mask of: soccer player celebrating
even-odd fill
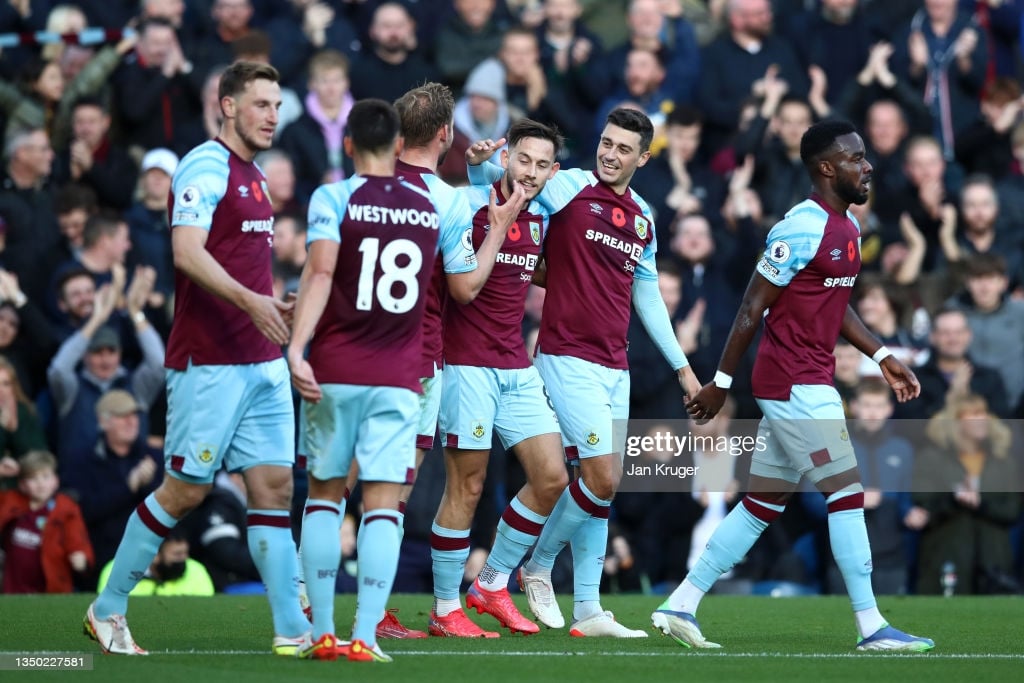
[[[436,636],[495,637],[499,634],[483,630],[464,615],[459,599],[459,590],[470,549],[470,526],[483,488],[494,431],[506,448],[514,451],[524,467],[527,483],[503,513],[494,550],[467,596],[467,605],[495,616],[504,628],[529,634],[539,631],[537,625],[520,614],[507,592],[507,580],[531,546],[568,481],[562,455],[558,424],[541,380],[528,358],[521,333],[526,297],[548,227],[549,213],[534,199],[557,170],[561,138],[551,127],[523,118],[508,129],[508,149],[500,155],[506,174],[491,188],[482,185],[470,189],[470,205],[478,208],[473,223],[473,246],[478,249],[491,231],[485,208],[489,192],[496,190],[501,197],[512,195],[516,184],[524,188],[529,202],[509,230],[489,280],[474,301],[466,306],[450,303],[444,309],[442,330],[446,366],[440,413],[440,432],[445,449],[446,489],[434,521],[431,538],[435,603],[430,617],[429,632]]]
[[[312,641],[300,647],[297,656],[333,660],[340,654],[334,632],[334,582],[340,559],[339,514],[351,461],[358,461],[365,510],[357,539],[359,558],[357,613],[351,643],[345,650],[349,660],[387,662],[376,641],[376,627],[388,599],[398,562],[400,518],[397,509],[401,489],[415,464],[415,438],[420,392],[418,361],[422,343],[422,317],[439,238],[460,242],[461,232],[440,233],[438,212],[428,193],[394,178],[395,156],[399,148],[399,115],[389,103],[371,99],[358,102],[350,112],[344,147],[355,163],[355,177],[316,189],[309,208],[309,257],[300,282],[293,335],[287,355],[294,385],[302,396],[300,450],[308,457],[309,492],[302,524],[302,558],[313,615]],[[308,361],[303,356],[311,338]]]
[[[299,606],[295,552],[289,518],[294,454],[294,417],[288,371],[280,349],[288,340],[291,305],[272,298],[271,253],[273,214],[264,174],[252,161],[257,152],[271,147],[281,101],[277,70],[262,64],[238,61],[227,69],[220,80],[219,101],[224,118],[218,138],[199,145],[183,158],[173,177],[170,222],[176,277],[174,325],[167,346],[168,429],[165,450],[167,475],[159,488],[138,506],[128,521],[107,585],[87,611],[84,628],[105,652],[131,655],[148,654],[134,642],[125,619],[128,595],[145,572],[170,529],[204,499],[220,467],[243,472],[248,490],[248,546],[268,592],[274,626],[273,652],[291,656],[308,635],[309,626]]]
[[[438,211],[441,249],[436,259],[428,263],[430,279],[423,316],[422,353],[419,368],[422,390],[417,428],[415,468],[409,471],[409,480],[402,489],[398,502],[399,530],[403,527],[405,505],[411,494],[415,474],[427,451],[433,448],[442,389],[442,351],[441,320],[442,304],[448,296],[460,304],[468,304],[478,295],[490,275],[505,235],[525,202],[525,191],[517,184],[500,207],[492,201],[487,208],[487,220],[491,229],[474,254],[472,240],[474,213],[469,204],[465,190],[456,190],[435,175],[437,167],[454,140],[453,120],[454,100],[449,87],[436,83],[427,83],[406,93],[394,104],[400,118],[403,144],[395,169],[396,177],[429,193]],[[424,638],[426,633],[406,628],[391,611],[383,611],[377,630],[378,638]],[[358,467],[354,466],[349,473],[347,490],[355,485]],[[456,239],[447,239],[445,235],[454,235]],[[339,520],[345,515],[342,507]]]
[[[833,385],[834,349],[839,335],[880,364],[881,372],[902,403],[919,395],[920,386],[914,374],[871,334],[848,303],[861,264],[859,227],[848,208],[867,201],[872,167],[865,157],[864,142],[849,123],[829,120],[812,126],[801,139],[801,157],[815,188],[810,198],[792,208],[767,236],[767,248],[750,281],[723,352],[715,378],[698,392],[686,406],[695,419],[712,419],[722,407],[735,370],[764,318],[764,333],[759,346],[752,377],[753,393],[764,415],[752,460],[748,494],[717,528],[701,556],[682,583],[652,615],[653,625],[686,647],[719,648],[704,638],[695,617],[700,601],[720,575],[741,559],[771,522],[778,517],[804,475],[826,496],[831,549],[850,596],[860,637],[857,650],[929,650],[935,646],[931,639],[912,636],[888,625],[877,607],[871,584],[871,554],[863,515],[864,493],[845,423],[841,400]]]
[[[629,394],[626,340],[631,303],[670,365],[676,370],[686,396],[696,392],[700,386],[678,344],[657,284],[654,223],[647,203],[628,186],[635,170],[647,162],[654,128],[646,115],[633,109],[617,108],[609,114],[597,148],[595,171],[563,170],[553,176],[537,199],[552,215],[544,250],[547,288],[535,362],[558,415],[567,459],[579,466],[579,477],[563,491],[539,537],[534,553],[518,575],[532,610],[541,622],[556,629],[565,623],[554,597],[550,576],[556,555],[571,541],[574,562],[574,618],[570,633],[580,636],[647,637],[644,631],[625,628],[601,607],[599,594],[611,502],[621,478]],[[502,170],[494,165],[481,163],[499,144],[489,140],[473,144],[468,153],[471,182],[494,181]]]

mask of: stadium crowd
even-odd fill
[[[464,152],[476,139],[499,139],[522,116],[555,125],[566,137],[561,167],[587,167],[608,111],[623,104],[643,110],[655,124],[654,154],[631,183],[655,213],[660,288],[681,345],[701,381],[710,381],[768,229],[809,192],[799,152],[801,136],[815,120],[847,118],[862,132],[874,173],[870,203],[852,207],[862,228],[863,273],[856,282],[854,305],[868,327],[915,370],[923,388],[919,400],[897,405],[871,360],[842,342],[836,349],[836,384],[846,403],[863,482],[877,593],[966,593],[1019,592],[1024,569],[1020,419],[1024,416],[1024,108],[1021,32],[1024,0],[400,0],[0,0],[0,101],[0,479],[0,530],[5,592],[94,590],[133,509],[159,485],[163,473],[164,347],[172,322],[174,277],[166,199],[179,157],[219,130],[217,82],[234,59],[269,62],[281,73],[283,98],[275,147],[258,156],[274,206],[275,292],[294,293],[306,256],[306,207],[315,188],[354,172],[341,143],[352,103],[370,96],[392,101],[426,80],[446,83],[456,93],[455,142],[439,173],[452,184],[467,184]],[[602,590],[660,592],[681,580],[715,526],[744,490],[744,460],[691,451],[681,458],[707,473],[684,492],[624,491],[614,499]],[[844,592],[836,569],[829,561],[824,498],[808,489],[717,590]],[[224,473],[204,504],[183,524],[182,537],[220,591],[259,579],[244,547],[244,484]],[[687,420],[676,377],[635,317],[630,326],[631,416],[656,431]],[[426,458],[409,506],[395,592],[431,592],[430,532],[445,480],[438,448]],[[473,528],[469,583],[490,549],[501,512],[525,480],[523,470],[496,442]],[[751,353],[725,414],[700,429],[719,437],[749,431],[759,413],[749,392]],[[343,558],[337,589],[353,591],[356,559],[351,520],[341,527]],[[527,300],[525,338],[534,339],[545,291],[534,287]],[[294,530],[298,531],[306,476],[297,469]],[[557,588],[572,586],[566,557],[555,572]],[[31,38],[42,29],[64,40]]]

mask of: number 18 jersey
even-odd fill
[[[422,345],[422,320],[431,271],[439,246],[439,215],[428,193],[392,177],[356,176],[340,182],[322,186],[314,192],[309,206],[307,244],[324,239],[341,243],[329,299],[311,341],[309,360],[319,383],[402,387],[421,393],[419,365]]]

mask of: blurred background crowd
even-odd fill
[[[555,124],[568,139],[561,165],[589,167],[606,112],[625,103],[645,111],[657,126],[651,159],[632,182],[655,212],[661,289],[681,343],[701,380],[710,379],[767,230],[810,190],[799,156],[800,135],[817,119],[845,117],[861,130],[874,171],[870,203],[853,208],[861,225],[863,268],[852,301],[868,327],[914,367],[923,385],[919,400],[896,406],[874,363],[846,344],[836,348],[836,375],[862,471],[878,593],[1004,593],[1021,591],[1022,416],[1024,412],[1024,139],[1021,35],[1023,0],[80,0],[0,0],[0,499],[0,545],[6,555],[3,592],[93,590],[133,508],[161,481],[164,423],[163,352],[171,320],[174,274],[167,221],[167,191],[180,156],[219,130],[218,78],[236,58],[270,62],[282,73],[283,101],[275,147],[259,156],[275,209],[274,266],[276,292],[294,291],[305,259],[305,206],[314,188],[353,172],[340,144],[348,111],[359,98],[393,99],[426,80],[446,82],[456,95],[455,143],[440,172],[453,185],[467,182],[462,152],[474,139],[502,137],[510,122],[524,116]],[[745,484],[745,462],[727,454],[694,452],[681,457],[701,470],[681,492],[622,493],[614,501],[605,590],[658,592],[677,583]],[[190,516],[151,568],[154,590],[169,590],[204,566],[212,581],[191,580],[208,592],[259,580],[245,548],[244,484],[225,472],[203,506]],[[810,491],[799,497],[719,589],[740,592],[843,592],[828,552],[824,500]],[[674,375],[638,323],[629,330],[633,418],[655,430],[688,428]],[[431,591],[429,532],[445,474],[434,453],[425,462],[408,513],[396,591]],[[524,478],[515,461],[496,447],[474,533],[468,581],[490,547],[498,515]],[[728,412],[700,430],[717,435],[744,433],[758,416],[746,371],[738,373]],[[354,590],[354,518],[341,528],[345,555],[338,590]],[[534,288],[527,304],[524,338],[531,343],[542,311],[543,290]],[[304,500],[304,473],[296,472],[296,506]]]

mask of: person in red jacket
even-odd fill
[[[85,572],[93,563],[93,552],[80,508],[70,497],[57,492],[59,481],[56,473],[57,459],[47,451],[32,451],[21,457],[18,490],[0,491],[0,546],[4,553],[2,593],[70,593],[73,588],[73,572]]]

